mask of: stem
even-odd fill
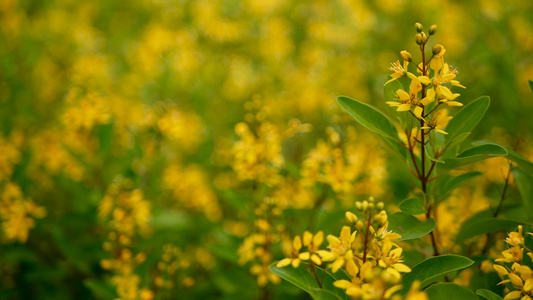
[[[430,204],[429,198],[427,196],[427,181],[435,164],[434,162],[427,175],[426,173],[425,164],[425,158],[426,154],[425,151],[426,145],[425,138],[425,134],[423,129],[421,129],[421,173],[420,175],[421,187],[426,199],[426,209],[427,207],[426,219],[429,219],[431,216],[432,207]],[[430,231],[430,237],[434,252],[434,256],[439,256],[440,254],[438,248],[434,231]],[[422,65],[423,74],[421,75],[426,76],[427,65],[425,57],[425,44],[422,44],[421,47],[423,67]],[[421,95],[421,99],[426,98],[426,86],[422,85]],[[424,127],[424,120],[420,119],[420,127]],[[425,107],[422,107],[422,111],[421,115],[424,116],[424,111]]]
[[[322,283],[319,279],[318,276],[315,266],[313,262],[314,261],[310,261],[310,267],[312,271],[312,274],[316,281],[318,285],[321,289],[323,288]]]
[[[366,259],[368,252],[368,244],[369,240],[368,233],[369,235],[371,220],[372,214],[370,211],[367,220],[367,225],[365,233],[364,245],[363,260],[363,265],[366,261]]]

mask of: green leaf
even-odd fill
[[[436,227],[436,223],[434,219],[429,219],[423,222],[420,221],[416,218],[411,215],[401,212],[396,213],[388,215],[388,223],[389,221],[388,229],[392,231],[401,235],[401,238],[396,241],[409,240],[419,238],[429,233]]]
[[[533,81],[529,80],[528,79],[528,83],[531,91],[533,94]]]
[[[407,288],[411,286],[414,281],[417,280],[421,282],[420,288],[423,288],[450,273],[466,268],[473,264],[475,262],[468,258],[458,255],[448,254],[429,258],[413,267],[411,273],[406,273],[403,277],[404,292],[407,293]]]
[[[470,290],[462,286],[452,283],[439,283],[441,284],[436,284],[425,290],[427,294],[429,299],[434,300],[447,300],[451,299],[458,300],[478,300],[478,297]]]
[[[470,172],[468,173],[462,174],[458,176],[445,175],[441,176],[438,180],[438,184],[435,184],[436,188],[435,193],[435,198],[437,202],[443,199],[450,193],[457,188],[462,184],[471,179],[484,173],[480,172]]]
[[[461,227],[456,237],[456,242],[460,242],[477,235],[503,230],[507,230],[515,228],[522,223],[517,221],[504,219],[490,218],[483,219],[473,222]]]
[[[459,111],[450,121],[445,130],[448,132],[447,141],[451,141],[458,136],[462,134],[467,132],[471,132],[480,121],[487,110],[490,104],[490,97],[484,96],[474,100]]]
[[[466,150],[455,158],[451,158],[445,159],[445,164],[438,165],[439,170],[449,170],[453,169],[473,163],[479,161],[493,157],[505,156],[508,154],[507,150],[503,147],[499,145],[495,144],[483,144],[485,145],[476,146],[467,150]]]
[[[370,105],[358,101],[344,96],[336,98],[339,105],[353,117],[362,125],[372,131],[380,135],[394,140],[398,139],[397,131],[388,117],[378,110]]]
[[[533,176],[533,163],[531,162],[526,158],[517,152],[512,149],[508,148],[507,149],[507,150],[509,154],[507,158],[512,161],[518,166],[528,173]]]
[[[458,147],[470,134],[472,132],[465,132],[458,135],[452,139],[447,141],[445,145],[444,154],[443,152],[443,157],[454,157],[458,154],[457,152],[453,153],[451,151]]]
[[[415,197],[416,198],[412,198],[406,199],[399,204],[399,207],[401,211],[407,214],[414,215],[422,214],[426,213],[426,211],[424,207],[424,203],[422,199]]]
[[[523,170],[518,168],[513,168],[512,173],[514,178],[524,206],[524,208],[530,220],[533,220],[533,204],[532,200],[533,194],[533,176],[529,174]]]
[[[332,283],[339,279],[345,279],[342,272],[338,272],[334,274],[327,272],[324,275],[323,288],[321,289],[315,279],[307,269],[309,264],[303,263],[297,269],[290,266],[279,268],[275,265],[278,263],[274,263],[269,268],[270,271],[310,294],[315,299],[347,299],[344,290],[337,288]],[[318,267],[315,267],[320,279],[324,271],[324,270]]]
[[[478,289],[476,292],[476,294],[489,300],[502,300],[504,299],[500,296],[489,290],[485,289]]]

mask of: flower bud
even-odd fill
[[[424,39],[423,37],[420,33],[416,35],[415,40],[416,44],[420,45],[424,44]]]
[[[401,56],[402,56],[403,60],[411,62],[412,61],[412,57],[410,53],[408,51],[404,50],[400,52]]]
[[[362,211],[362,203],[360,201],[356,201],[355,204],[355,206],[358,211]]]
[[[437,29],[437,25],[431,25],[428,31],[429,35],[434,35],[436,33]]]
[[[443,46],[439,44],[438,44],[434,46],[432,50],[433,55],[437,55],[443,50]]]
[[[368,203],[369,205],[368,201],[364,200],[362,203],[362,211],[366,211],[368,207]]]
[[[375,200],[376,199],[372,196],[371,195],[368,199],[369,202],[373,203]]]
[[[423,26],[422,24],[417,22],[416,24],[415,22],[415,28],[418,33],[421,33],[423,30]]]
[[[384,203],[382,202],[378,202],[376,206],[377,210],[381,210],[379,211],[383,210],[384,206]]]
[[[346,211],[345,216],[346,220],[351,224],[355,224],[356,223],[358,219],[356,215],[353,213],[349,211]]]
[[[368,208],[371,210],[373,210],[375,206],[374,203],[369,203]]]
[[[364,222],[360,221],[357,221],[356,226],[355,226],[357,230],[363,230],[365,225]]]

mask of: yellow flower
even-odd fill
[[[398,248],[392,249],[393,244],[390,240],[386,240],[382,248],[382,253],[381,258],[379,261],[379,266],[386,269],[385,271],[394,277],[398,279],[401,277],[400,272],[404,273],[411,272],[411,270],[409,267],[402,263],[401,257],[402,253],[402,248]]]
[[[385,83],[385,85],[389,83],[402,77],[407,76],[407,68],[409,63],[408,61],[404,61],[403,67],[400,63],[399,60],[390,64],[392,65],[389,69],[394,72],[391,75],[392,79],[391,79]]]
[[[511,262],[521,262],[523,257],[523,249],[519,247],[513,247],[509,249],[502,252],[502,254],[504,258],[497,259],[494,261],[499,262],[506,262],[510,263]]]
[[[303,235],[303,245],[308,248],[308,252],[304,252],[299,254],[299,259],[306,261],[311,260],[314,264],[318,265],[322,265],[322,260],[318,254],[319,249],[324,239],[324,235],[322,231],[317,232],[314,236],[310,232],[306,231]]]
[[[518,232],[510,232],[505,240],[508,244],[514,247],[519,247],[523,246],[524,242],[524,239],[522,234],[523,232],[523,228],[520,224],[518,227]]]
[[[435,113],[430,121],[427,125],[421,128],[426,130],[433,129],[443,134],[449,134],[443,130],[447,125],[449,122],[453,117],[447,115],[447,110],[440,110]]]
[[[340,237],[338,238],[332,235],[328,235],[327,239],[329,243],[328,249],[329,248],[331,252],[325,251],[318,252],[320,253],[324,261],[335,261],[331,264],[332,272],[334,273],[336,272],[349,261],[353,261],[354,257],[353,251],[351,248],[356,236],[356,231],[350,233],[351,229],[347,226],[344,226],[341,231]]]
[[[301,262],[301,260],[299,257],[299,252],[302,247],[302,242],[300,236],[296,236],[293,241],[292,243],[291,258],[287,258],[283,259],[277,263],[277,267],[284,267],[290,264],[295,268],[298,268]]]

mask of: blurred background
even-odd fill
[[[533,99],[526,80],[533,80],[533,1],[468,0],[464,1],[407,1],[378,0],[286,1],[276,0],[148,1],[1,0],[0,4],[0,212],[1,221],[0,272],[0,297],[6,299],[166,299],[185,298],[255,299],[307,297],[297,289],[269,273],[266,266],[286,256],[283,245],[293,235],[308,230],[339,234],[345,210],[353,206],[353,201],[373,196],[393,209],[411,191],[415,182],[381,142],[351,120],[337,105],[334,97],[344,95],[369,103],[389,112],[382,93],[390,63],[400,59],[399,50],[409,50],[418,62],[414,23],[439,26],[431,45],[437,42],[447,48],[446,61],[459,70],[458,78],[467,88],[458,100],[465,103],[485,94],[491,97],[491,106],[473,136],[497,141],[508,147],[523,138],[519,152],[531,158],[533,151],[531,140]],[[451,242],[457,222],[499,200],[506,160],[501,158],[478,167],[489,171],[466,192],[453,194],[443,209],[441,246],[453,249]],[[422,258],[406,253],[407,262],[416,262]]]

